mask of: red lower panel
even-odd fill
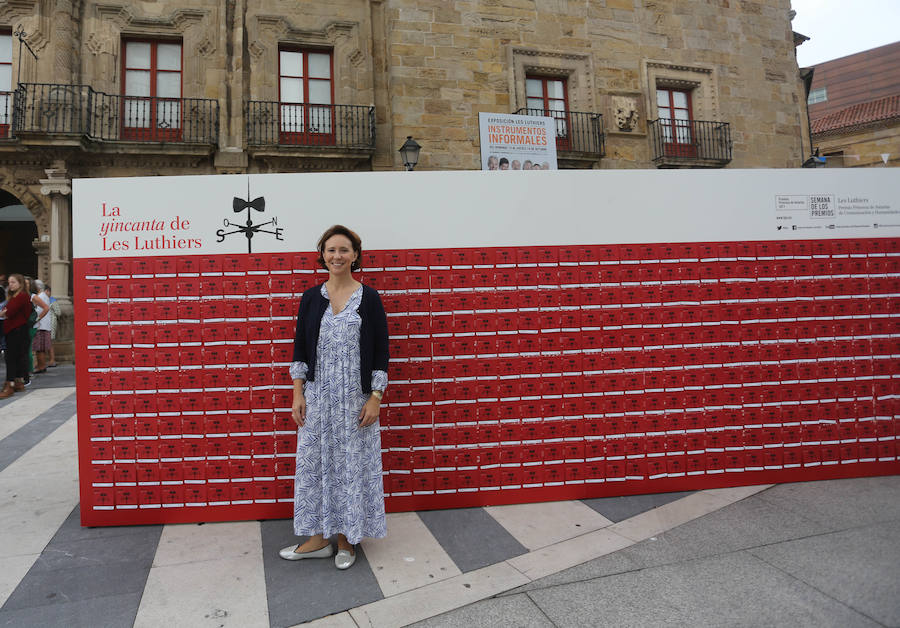
[[[380,290],[391,330],[391,381],[382,406],[382,441],[387,509],[394,511],[503,504],[897,473],[900,408],[900,247],[896,240],[826,241],[818,242],[703,243],[365,252],[361,280]],[[323,281],[311,254],[75,259],[77,376],[82,521],[86,526],[290,517],[296,435],[290,416],[292,388],[288,374],[297,304],[303,291]]]

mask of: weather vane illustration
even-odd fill
[[[283,228],[277,226],[277,218],[275,217],[266,222],[254,224],[251,209],[260,212],[265,212],[265,200],[263,196],[250,200],[250,184],[248,179],[247,187],[248,191],[246,200],[237,197],[233,197],[233,210],[236,214],[246,209],[247,213],[246,223],[242,224],[238,222],[231,222],[228,218],[224,219],[224,228],[235,227],[233,231],[226,232],[223,228],[218,229],[216,233],[218,242],[224,241],[225,237],[237,233],[243,233],[247,239],[248,253],[252,253],[252,239],[255,234],[260,233],[273,234],[279,241],[283,240]],[[267,226],[271,226],[272,230],[263,229]]]

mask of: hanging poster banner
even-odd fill
[[[533,116],[480,112],[479,117],[482,170],[500,171],[509,170],[557,170],[556,144],[557,124],[565,124],[565,120],[557,120],[551,117]]]

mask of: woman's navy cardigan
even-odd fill
[[[387,372],[389,357],[387,319],[378,291],[363,284],[363,294],[358,312],[361,318],[360,339],[360,371],[362,391],[371,394],[371,377],[373,369]],[[293,357],[293,362],[304,362],[308,365],[307,380],[314,382],[317,346],[322,317],[330,303],[321,293],[321,284],[304,291],[299,305]]]

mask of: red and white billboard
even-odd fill
[[[900,184],[888,171],[559,171],[499,179],[485,172],[246,175],[75,180],[74,185],[74,259],[82,522],[88,525],[290,517],[296,432],[290,418],[291,384],[288,373],[299,294],[324,279],[312,252],[319,234],[336,222],[352,227],[364,238],[361,280],[380,290],[389,316],[392,382],[383,400],[382,437],[387,507],[392,511],[587,497],[899,472],[900,401]]]

